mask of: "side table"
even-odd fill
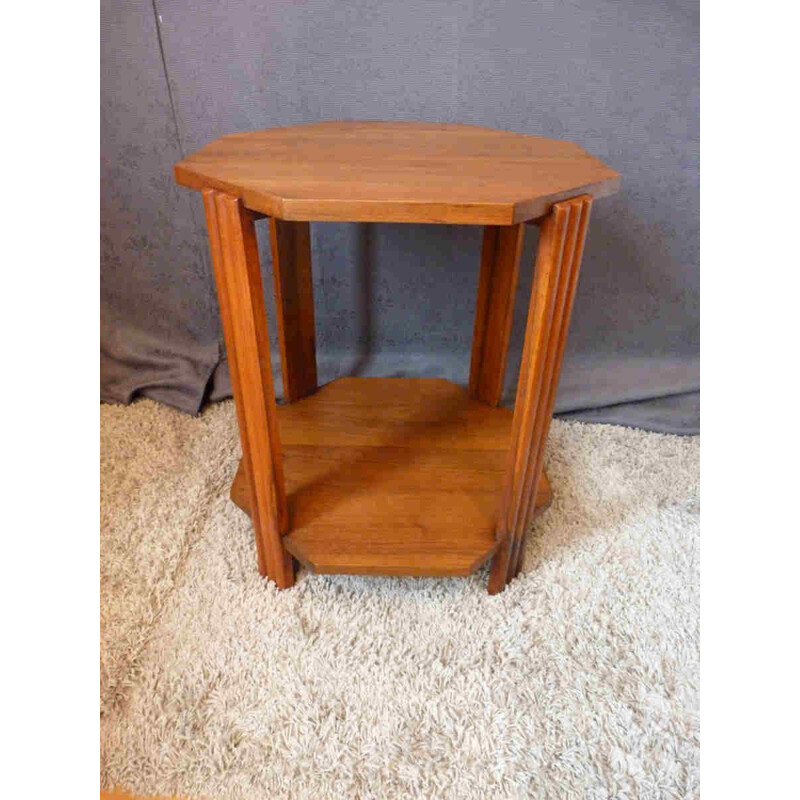
[[[327,122],[223,136],[175,165],[177,183],[202,192],[243,454],[230,496],[252,518],[260,571],[283,589],[294,585],[294,558],[318,573],[457,576],[470,574],[492,559],[488,590],[496,594],[518,573],[525,537],[534,514],[550,501],[543,459],[592,202],[619,189],[619,175],[573,143],[466,125],[381,122]],[[342,378],[318,389],[309,223],[315,221],[450,223],[484,226],[468,391],[445,380],[408,378]],[[525,222],[541,226],[514,412],[500,407]],[[268,216],[285,405],[276,405],[255,224]]]

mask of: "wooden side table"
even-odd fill
[[[498,593],[518,572],[526,532],[535,512],[550,500],[543,457],[593,198],[612,194],[619,187],[619,175],[572,143],[465,125],[377,122],[328,122],[224,136],[175,165],[177,183],[202,191],[243,454],[230,496],[253,520],[260,572],[282,588],[294,585],[294,558],[318,573],[465,576],[492,559],[488,591]],[[318,390],[309,226],[310,221],[454,223],[484,226],[468,392],[445,380],[342,378]],[[499,408],[526,222],[537,222],[541,230],[514,413]],[[286,405],[276,406],[254,220],[269,217],[280,353]]]

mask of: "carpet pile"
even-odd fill
[[[226,799],[263,798],[683,798],[699,796],[699,439],[554,420],[545,458],[555,502],[537,521],[525,551],[522,574],[500,596],[487,595],[485,570],[467,579],[405,579],[317,576],[300,571],[296,587],[283,593],[258,575],[250,521],[226,497],[240,455],[233,402],[215,403],[196,419],[145,399],[128,407],[101,405],[101,785],[141,794]]]

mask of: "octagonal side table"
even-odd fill
[[[518,573],[526,533],[537,510],[549,503],[550,490],[542,465],[593,198],[616,192],[620,175],[572,143],[465,125],[377,122],[328,122],[225,136],[175,165],[177,183],[202,192],[243,453],[230,496],[252,518],[260,572],[284,589],[294,584],[294,559],[321,573],[454,576],[470,574],[492,559],[488,590],[496,594]],[[452,223],[484,226],[468,391],[440,378],[342,378],[318,389],[309,223],[313,221]],[[514,412],[500,407],[524,230],[529,221],[541,227]],[[268,216],[285,405],[276,406],[255,223]]]

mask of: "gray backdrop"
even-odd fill
[[[204,401],[230,395],[200,196],[173,184],[172,166],[180,157],[227,133],[326,119],[377,119],[464,122],[575,141],[622,173],[622,192],[595,204],[556,409],[570,416],[688,434],[699,430],[699,149],[698,4],[693,0],[348,0],[103,0],[101,8],[101,318],[102,400],[121,403],[143,394],[194,414]],[[467,379],[481,235],[479,227],[313,223],[312,229],[319,365],[322,381],[341,374],[446,376],[463,384]],[[528,230],[504,402],[513,402],[536,242],[536,229]],[[258,222],[269,320],[273,320],[267,223]]]

